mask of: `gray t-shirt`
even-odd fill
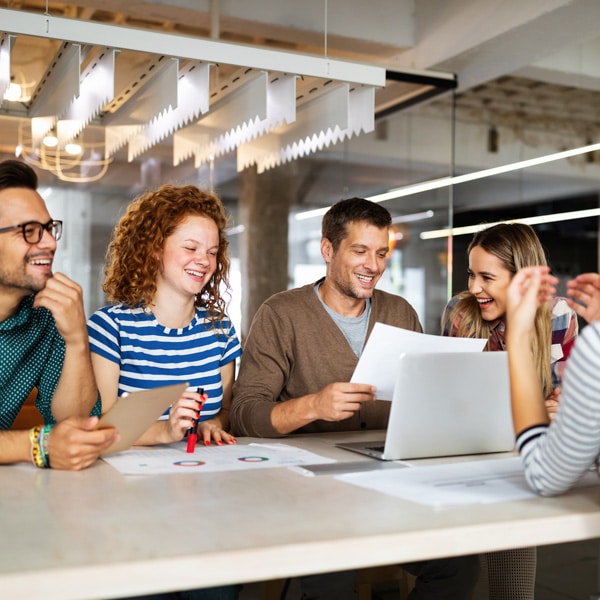
[[[325,309],[345,336],[350,346],[356,355],[360,357],[364,346],[367,334],[371,309],[371,300],[367,298],[365,309],[361,315],[357,317],[346,317],[334,311],[323,302],[318,291],[319,283],[314,288],[316,294]]]

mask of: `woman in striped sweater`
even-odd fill
[[[487,338],[486,351],[501,351],[506,349],[506,300],[508,287],[516,272],[524,266],[545,265],[547,261],[543,247],[533,228],[522,223],[500,223],[476,233],[468,247],[468,289],[451,299],[446,308],[442,320],[442,334],[454,337],[468,337]],[[548,417],[552,418],[559,404],[561,378],[572,346],[577,334],[577,319],[566,298],[555,298],[537,311],[534,318],[533,334],[524,345],[533,358],[538,379],[543,389]],[[537,554],[534,546],[487,553],[481,556],[482,572],[487,575],[489,600],[532,600],[534,595]]]
[[[236,443],[229,431],[228,416],[235,370],[235,361],[241,354],[241,347],[234,327],[225,311],[229,269],[228,244],[225,234],[227,219],[223,205],[218,197],[193,185],[177,186],[166,185],[142,195],[129,205],[116,227],[107,255],[106,276],[103,288],[113,305],[98,310],[87,320],[93,366],[105,411],[124,393],[180,382],[188,382],[189,387],[165,415],[137,440],[138,446],[176,442],[182,439],[201,409],[198,427],[199,440],[206,445]]]
[[[600,318],[600,275],[589,273],[580,275],[568,283],[567,290],[570,306],[589,323],[578,337],[564,374],[561,399],[557,415],[551,424],[545,409],[544,398],[528,343],[533,335],[533,322],[538,307],[552,298],[558,280],[550,275],[548,267],[529,267],[519,271],[512,280],[507,297],[507,344],[511,382],[511,399],[515,432],[517,436],[517,446],[522,457],[527,480],[534,491],[542,495],[555,495],[570,489],[586,471],[596,463],[600,452]]]

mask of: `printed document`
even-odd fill
[[[311,465],[336,461],[290,445],[276,443],[272,444],[240,444],[221,446],[198,446],[194,453],[186,453],[186,444],[182,442],[166,447],[139,447],[106,456],[102,459],[123,474],[137,475],[175,473],[201,473],[223,471],[260,469],[298,465]]]
[[[511,501],[537,497],[526,482],[520,456],[506,458],[468,461],[428,466],[414,466],[409,469],[352,473],[336,476],[338,480],[368,489],[377,491],[417,503],[437,507]],[[599,485],[600,481],[594,471],[587,474],[578,482],[577,486]]]
[[[377,400],[392,400],[399,356],[404,353],[451,352],[481,352],[488,340],[483,338],[464,338],[441,336],[420,333],[377,322],[374,327],[367,341],[350,382],[370,384],[377,388]]]

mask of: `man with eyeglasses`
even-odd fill
[[[114,429],[96,430],[97,416],[101,409],[91,364],[81,287],[63,274],[52,272],[53,259],[62,231],[62,222],[51,219],[44,201],[37,191],[37,175],[27,164],[16,160],[0,161],[0,463],[32,461],[35,466],[77,470],[88,467],[118,437]],[[44,418],[44,423],[29,430],[9,430],[26,399],[35,388],[37,392],[36,406]]]

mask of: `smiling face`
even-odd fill
[[[219,247],[219,233],[216,223],[208,217],[196,215],[189,215],[182,220],[173,233],[166,239],[162,257],[162,268],[157,277],[157,289],[163,291],[167,288],[171,291],[184,296],[195,296],[201,292],[205,285],[209,282],[217,267],[217,258]]]
[[[327,283],[340,294],[351,299],[363,300],[371,297],[376,285],[385,269],[388,250],[388,229],[374,226],[364,222],[349,222],[346,227],[347,234],[335,252],[330,241],[324,237],[322,241],[322,253],[327,265]]]
[[[477,246],[472,248],[469,254],[468,287],[470,293],[474,295],[480,307],[482,318],[487,321],[492,321],[498,319],[503,319],[506,312],[506,304],[507,290],[513,275],[511,271],[506,268],[498,257]]]
[[[33,245],[26,242],[21,229],[0,233],[0,294],[13,297],[17,301],[32,293],[36,293],[45,287],[47,281],[52,275],[52,263],[56,248],[56,241],[49,232],[44,230],[42,238],[38,243]],[[0,191],[0,228],[21,224],[30,221],[47,223],[51,218],[43,200],[36,191],[26,188],[7,188]]]

